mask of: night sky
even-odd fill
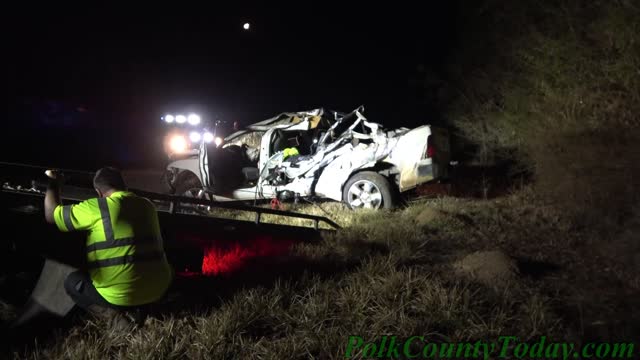
[[[25,134],[2,143],[3,161],[23,161],[52,166],[73,166],[92,169],[108,163],[120,166],[161,166],[165,158],[161,145],[163,127],[160,118],[164,113],[193,108],[206,117],[251,124],[285,111],[307,110],[319,107],[348,112],[363,103],[367,117],[388,127],[410,126],[441,121],[435,105],[427,101],[424,76],[441,73],[453,43],[455,10],[449,6],[428,4],[393,8],[387,3],[354,9],[327,7],[319,3],[305,2],[304,6],[288,7],[239,5],[234,9],[202,8],[177,5],[144,9],[115,8],[25,9],[5,14],[6,74],[8,94],[7,133]],[[243,31],[244,21],[252,23],[250,31]]]

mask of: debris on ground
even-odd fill
[[[516,279],[518,272],[517,264],[513,259],[501,250],[495,250],[491,251],[479,251],[466,256],[453,264],[455,270],[460,274],[471,278],[487,285],[494,286],[499,286],[504,285]]]

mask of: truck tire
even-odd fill
[[[359,208],[386,209],[390,209],[396,206],[397,202],[396,191],[387,178],[375,172],[367,171],[357,173],[349,178],[343,189],[343,202],[353,209]]]
[[[183,197],[204,200],[211,200],[211,198],[204,189],[200,180],[195,174],[190,171],[182,171],[177,178],[175,188],[175,195]],[[210,207],[206,205],[188,204],[181,204],[181,212],[189,214],[208,215]]]
[[[175,184],[175,189],[174,194],[180,196],[193,197],[197,197],[195,195],[197,190],[201,190],[202,186],[201,182],[197,176],[190,171],[184,171],[178,174]]]

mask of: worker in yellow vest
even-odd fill
[[[287,159],[289,157],[299,155],[299,153],[298,149],[294,147],[289,147],[291,148],[285,148],[283,151],[283,160]]]
[[[116,168],[104,167],[97,172],[93,181],[94,187],[99,197],[90,199],[74,205],[63,206],[60,199],[60,190],[63,179],[61,174],[50,170],[46,172],[50,179],[44,202],[46,221],[57,226],[60,231],[87,231],[86,252],[88,272],[77,271],[70,274],[65,281],[65,290],[78,306],[95,315],[106,318],[121,327],[128,325],[141,325],[144,321],[145,313],[140,310],[162,298],[168,289],[173,277],[171,268],[167,261],[164,251],[157,213],[153,203],[128,191],[120,172]]]

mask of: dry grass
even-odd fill
[[[600,260],[596,266],[586,256],[595,249],[589,234],[577,231],[554,209],[537,205],[532,193],[525,191],[503,199],[481,202],[447,198],[424,201],[394,212],[347,211],[325,205],[346,228],[328,236],[322,244],[300,245],[295,250],[295,259],[305,259],[308,268],[275,276],[269,281],[240,284],[232,278],[215,283],[220,299],[208,302],[204,300],[195,308],[184,305],[148,320],[145,327],[129,334],[119,334],[104,330],[103,324],[79,319],[76,326],[57,335],[54,340],[16,353],[20,358],[121,359],[216,359],[249,358],[275,359],[344,358],[348,335],[358,335],[371,341],[383,335],[409,336],[422,335],[432,341],[443,342],[484,339],[494,340],[503,335],[514,335],[526,340],[545,335],[561,341],[583,341],[591,338],[620,340],[633,335],[635,319],[627,311],[639,293],[637,274],[620,267],[604,272],[602,267],[615,264],[615,257]],[[520,262],[521,278],[507,287],[487,285],[455,275],[451,264],[473,251],[501,249]],[[439,214],[426,223],[421,219],[426,209]],[[622,290],[627,293],[627,301],[613,294]],[[233,292],[224,290],[225,285],[234,284]],[[303,211],[314,212],[313,206]]]
[[[640,36],[640,9],[635,2],[619,1],[554,1],[519,2],[496,0],[461,5],[469,8],[462,22],[460,38],[463,43],[451,64],[451,85],[459,96],[453,100],[447,115],[466,136],[478,145],[478,156],[482,163],[490,163],[496,158],[518,159],[521,166],[535,175],[537,190],[551,202],[574,214],[574,218],[588,224],[599,222],[605,227],[612,223],[617,226],[628,217],[631,210],[639,202],[640,154],[637,144],[640,140]]]

